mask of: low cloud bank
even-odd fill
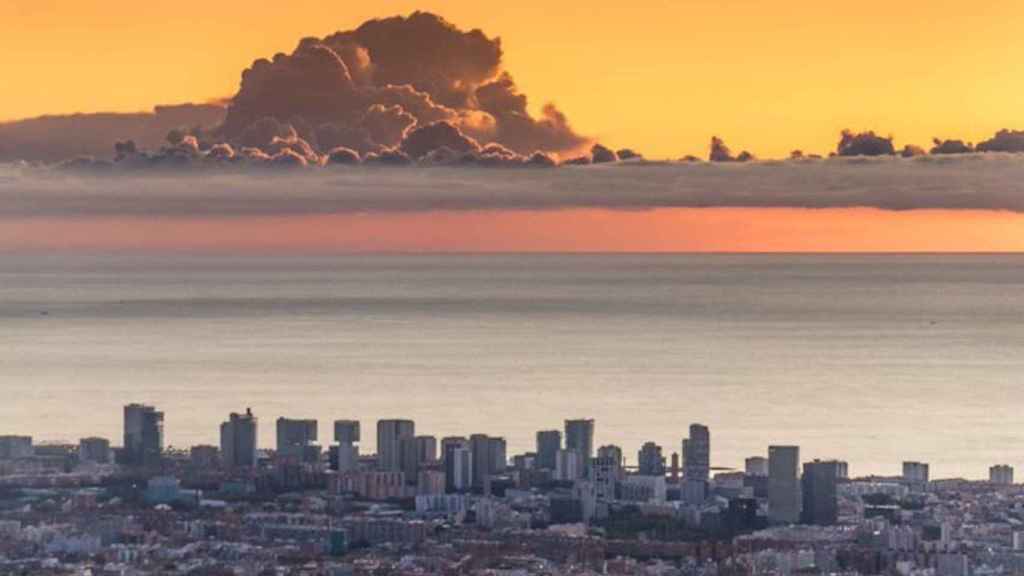
[[[151,112],[129,113],[108,113],[57,115],[0,123],[0,163],[19,160],[54,163],[82,156],[109,158],[114,149],[114,143],[121,140],[132,140],[139,148],[154,149],[164,144],[169,132],[176,129],[209,129],[222,123],[227,113],[226,106],[218,104],[183,104],[157,107]]]
[[[628,210],[680,207],[842,208],[867,207],[889,210],[931,209],[1024,211],[1024,156],[991,153],[914,157],[805,159],[740,163],[675,163],[635,162],[569,166],[556,170],[490,170],[448,165],[399,169],[376,166],[349,166],[311,171],[170,172],[84,176],[78,173],[13,164],[0,166],[0,218],[131,216],[150,217],[228,217],[367,212],[424,212],[440,210],[546,210],[580,208]],[[294,162],[302,161],[300,152],[290,151]]]

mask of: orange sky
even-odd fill
[[[897,143],[926,144],[934,135],[978,140],[1003,127],[1024,128],[1024,111],[1019,98],[1024,82],[1018,59],[1024,52],[1024,4],[1018,0],[975,2],[936,0],[861,0],[857,2],[721,0],[560,2],[528,0],[502,5],[466,0],[431,1],[377,0],[365,3],[294,0],[288,2],[179,0],[171,4],[120,0],[74,2],[58,0],[7,0],[0,4],[0,51],[6,55],[0,118],[10,119],[48,113],[148,109],[152,104],[203,100],[233,94],[241,71],[255,58],[293,49],[299,38],[354,27],[366,19],[425,9],[435,11],[462,27],[479,27],[504,39],[507,66],[537,108],[549,99],[562,107],[579,130],[615,146],[633,146],[659,158],[704,153],[710,135],[721,134],[734,149],[748,148],[762,156],[783,156],[793,148],[822,152],[833,148],[840,128],[875,129],[896,135]]]
[[[927,210],[907,212],[887,212],[870,209],[818,210],[792,209],[666,209],[626,212],[598,210],[577,210],[538,212],[446,212],[397,215],[339,215],[296,217],[208,219],[161,219],[103,218],[83,220],[35,219],[2,222],[0,229],[0,254],[5,250],[51,250],[258,251],[309,252],[362,251],[407,252],[429,251],[492,252],[564,251],[569,252],[958,252],[1024,251],[1024,215],[992,212]]]

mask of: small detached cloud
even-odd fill
[[[747,162],[755,160],[755,156],[751,153],[747,151],[743,151],[738,155],[734,156],[729,148],[721,138],[716,136],[711,138],[709,157],[709,162]]]
[[[1024,153],[1024,131],[1004,130],[1000,131],[990,139],[979,143],[976,148],[980,152],[997,152]]]
[[[872,131],[857,133],[845,129],[841,134],[836,153],[840,156],[891,156],[896,154],[892,136],[887,138],[877,135]]]

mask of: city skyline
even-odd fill
[[[0,575],[23,576],[1024,576],[1024,435],[1017,401],[1024,364],[1024,118],[1021,106],[1024,2],[708,0],[483,3],[467,0],[379,0],[371,3],[9,0],[0,3],[0,48],[7,57],[0,109],[0,444]]]
[[[540,430],[535,433],[534,450],[507,451],[505,437],[485,432],[467,432],[460,436],[415,433],[415,420],[386,418],[376,421],[376,435],[373,441],[360,441],[360,421],[350,417],[330,420],[327,425],[335,433],[322,444],[317,442],[320,421],[315,418],[292,418],[278,415],[271,437],[277,441],[262,444],[258,432],[258,415],[249,407],[243,413],[232,412],[219,428],[220,454],[228,467],[255,467],[259,459],[267,457],[298,463],[314,463],[329,460],[333,467],[339,462],[335,450],[355,447],[354,455],[346,459],[352,466],[361,458],[373,457],[377,471],[394,472],[409,471],[407,462],[444,460],[450,440],[453,448],[463,447],[472,453],[475,437],[484,442],[501,441],[501,461],[508,465],[517,457],[528,455],[541,466],[556,470],[560,451],[581,453],[564,440],[571,428],[584,445],[594,442],[595,419],[566,419],[564,430]],[[765,444],[763,453],[751,453],[738,463],[714,463],[711,459],[710,428],[694,422],[681,432],[681,450],[664,452],[661,446],[650,440],[637,447],[637,457],[632,460],[626,456],[633,448],[602,440],[600,449],[586,457],[580,456],[579,473],[585,476],[592,460],[604,459],[609,450],[614,450],[619,467],[644,475],[656,475],[685,482],[694,481],[708,483],[715,474],[738,472],[776,477],[788,468],[792,469],[788,482],[798,484],[810,468],[812,477],[818,477],[820,466],[830,465],[838,478],[901,477],[907,481],[925,484],[934,479],[928,463],[904,459],[887,474],[877,471],[858,476],[849,474],[850,461],[837,454],[832,458],[801,459],[799,445]],[[217,442],[181,446],[163,445],[163,412],[148,404],[133,403],[124,406],[123,430],[125,442],[117,446],[104,437],[86,436],[77,441],[40,438],[0,429],[0,459],[26,453],[23,445],[58,446],[76,444],[85,452],[105,449],[122,454],[120,462],[128,466],[154,467],[165,450],[187,453],[191,448],[205,448]],[[1001,484],[1013,484],[1014,465],[994,461],[986,470],[979,470],[975,479],[984,477]],[[130,435],[139,435],[146,414],[157,416],[158,432],[148,432],[147,448],[126,449]],[[540,454],[541,438],[557,431],[558,444],[552,447],[553,436],[543,444],[555,450],[554,462],[545,461]],[[794,504],[797,511],[785,517],[795,523],[804,505]],[[383,437],[386,449],[382,457],[378,450]],[[467,486],[480,488],[479,476]],[[519,439],[514,446],[530,446]],[[694,446],[693,438],[698,438],[700,446]],[[425,447],[430,440],[434,450]],[[773,453],[779,454],[774,464]]]

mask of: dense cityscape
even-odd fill
[[[333,421],[333,443],[322,449],[316,420],[278,418],[274,450],[258,446],[259,418],[249,410],[232,414],[220,425],[220,446],[197,445],[184,452],[164,446],[163,413],[151,405],[125,405],[121,447],[104,438],[82,438],[77,445],[36,443],[28,436],[0,436],[0,574],[378,575],[461,574],[507,576],[546,574],[641,574],[649,576],[757,574],[890,574],[904,576],[975,576],[1024,573],[1024,494],[1007,464],[992,465],[987,481],[930,479],[928,463],[907,461],[893,477],[852,477],[844,460],[801,462],[799,446],[768,446],[765,453],[747,458],[743,470],[712,467],[710,429],[691,424],[677,450],[646,442],[631,461],[619,445],[596,446],[593,419],[566,420],[563,428],[537,431],[535,451],[509,456],[504,438],[482,434],[441,438],[417,433],[413,420],[381,420],[376,423],[376,454],[360,453],[361,428],[359,420]]]

